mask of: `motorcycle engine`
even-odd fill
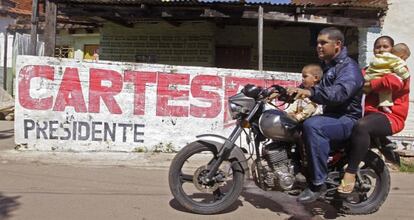
[[[283,191],[287,190],[291,190],[294,184],[295,180],[294,171],[294,167],[291,161],[288,157],[287,149],[290,149],[286,143],[280,142],[272,142],[264,147],[262,150],[262,154],[264,158],[268,165],[263,167],[262,171],[263,179],[266,185],[270,188]]]

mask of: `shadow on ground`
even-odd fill
[[[20,206],[20,204],[17,200],[21,197],[19,196],[10,197],[3,195],[1,192],[0,195],[0,219],[3,220],[7,219],[11,217],[11,213],[15,210]]]
[[[169,203],[172,208],[175,208],[173,209],[183,212],[192,213],[194,213],[189,210],[184,208],[184,207],[180,205],[176,199],[171,199]],[[221,212],[215,214],[220,214],[229,213],[234,211],[240,206],[242,206],[242,202],[239,200],[235,201],[230,207],[225,210]]]
[[[0,131],[0,139],[5,139],[10,138],[14,136],[14,129],[7,129],[9,130],[4,130]]]
[[[334,219],[341,216],[336,209],[336,208],[326,203],[317,201],[313,203],[304,205],[297,202],[296,197],[281,192],[273,191],[265,191],[256,186],[253,181],[250,180],[245,182],[243,193],[240,195],[244,198],[245,202],[248,202],[258,209],[268,209],[276,214],[283,213],[290,215],[289,220],[306,220],[311,219],[315,220],[320,219]],[[243,205],[243,201],[237,200],[234,204],[224,211],[216,214],[231,213]],[[176,199],[172,199],[169,204],[173,208],[179,211],[193,213],[180,205]]]
[[[242,195],[246,201],[250,203],[257,208],[264,209],[268,209],[274,212],[282,212],[292,216],[288,220],[322,219],[334,219],[340,216],[340,213],[337,212],[336,208],[326,203],[317,201],[313,203],[304,205],[296,201],[296,197],[281,192],[273,191],[265,191],[256,186],[253,181],[246,181]]]

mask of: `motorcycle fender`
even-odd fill
[[[196,137],[200,139],[198,139],[197,142],[206,145],[210,147],[214,147],[218,153],[221,150],[226,140],[226,138],[216,135],[201,135]],[[230,154],[229,159],[232,160],[237,160],[244,172],[248,172],[249,168],[247,161],[247,160],[243,152],[239,146],[235,145],[235,146]]]
[[[387,160],[394,164],[398,166],[401,166],[401,163],[399,154],[393,150],[394,149],[384,147],[379,149],[380,151],[384,156]]]

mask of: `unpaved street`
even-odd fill
[[[303,217],[302,219],[308,219],[314,214],[319,214],[318,218],[333,219],[385,219],[414,219],[412,207],[414,196],[414,175],[393,173],[393,189],[388,199],[379,212],[372,215],[359,217],[351,216],[343,217],[339,216],[334,209],[319,202],[306,207],[296,204],[295,198],[280,193],[275,202],[252,194],[244,193],[233,207],[226,213],[213,216],[202,216],[188,213],[179,206],[172,197],[169,191],[167,181],[167,169],[142,169],[118,166],[119,167],[105,166],[92,168],[81,166],[51,165],[33,162],[27,163],[12,163],[3,160],[0,170],[1,208],[0,215],[5,219],[98,219],[102,220],[107,219],[205,219],[287,219],[292,216]],[[321,205],[323,209],[318,208]]]
[[[392,189],[386,202],[377,213],[365,216],[341,216],[333,208],[328,205],[318,202],[305,207],[296,203],[294,197],[279,193],[274,197],[274,201],[264,198],[263,196],[244,192],[236,203],[227,212],[212,216],[203,216],[190,213],[182,209],[172,197],[169,191],[167,180],[168,164],[172,155],[133,154],[86,154],[13,152],[10,139],[14,134],[3,125],[0,131],[1,144],[0,167],[0,219],[22,219],[26,220],[65,219],[97,219],[101,220],[112,219],[144,219],[148,220],[165,219],[287,219],[370,219],[380,220],[399,219],[414,219],[414,213],[412,209],[414,202],[414,175],[403,173],[392,172]],[[151,163],[152,159],[158,161]]]

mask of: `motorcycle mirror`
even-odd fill
[[[249,84],[245,85],[241,92],[248,97],[254,98],[258,98],[259,95],[262,90],[262,88],[260,86],[258,87],[252,84]]]

